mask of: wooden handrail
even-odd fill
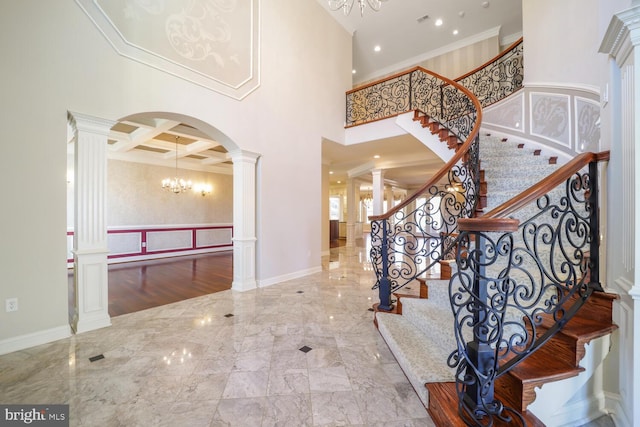
[[[489,65],[497,61],[509,53],[518,45],[523,42],[523,37],[519,39],[507,48],[493,58],[487,61],[483,64],[461,76],[454,79],[457,82],[485,68]]]
[[[511,224],[501,222],[511,214],[548,193],[559,185],[565,182],[575,173],[592,162],[608,161],[610,156],[609,151],[597,153],[584,153],[579,155],[530,188],[495,208],[479,218],[470,218],[457,220],[460,231],[503,231],[505,232],[514,231]],[[505,227],[500,229],[502,223]]]
[[[466,95],[473,103],[477,113],[476,122],[471,132],[466,140],[449,161],[421,187],[409,197],[401,203],[385,213],[381,215],[373,216],[368,217],[370,221],[375,221],[388,219],[397,212],[404,208],[414,201],[424,192],[432,186],[436,185],[449,171],[454,165],[460,161],[467,152],[469,148],[474,141],[479,132],[482,121],[482,107],[479,101],[471,91],[463,86],[454,81],[425,69],[421,67],[416,67],[412,70],[420,70],[437,78],[442,80],[455,87]]]

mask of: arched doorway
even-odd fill
[[[97,329],[111,324],[108,312],[107,243],[106,204],[107,181],[106,176],[107,154],[116,122],[70,111],[68,116],[71,134],[70,141],[73,145],[74,183],[74,219],[73,250],[75,277],[74,282],[73,308],[70,321],[76,333]],[[153,112],[130,115],[120,120],[121,123],[132,122],[151,125],[161,123],[166,129],[184,126],[183,133],[190,128],[207,137],[210,145],[212,140],[218,142],[226,151],[225,159],[231,159],[233,171],[233,257],[234,261],[232,290],[245,291],[256,287],[255,269],[256,261],[256,165],[259,154],[241,150],[238,145],[213,126],[192,117],[170,113]],[[124,138],[125,144],[136,145],[136,138],[145,132],[141,132]]]

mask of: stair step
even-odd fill
[[[424,334],[428,336],[438,347],[444,349],[449,353],[455,350],[457,345],[455,340],[453,328],[453,314],[448,300],[444,301],[414,300],[405,300],[403,307],[403,317]]]
[[[554,348],[554,353],[557,358],[571,362],[577,366],[584,357],[586,351],[585,346],[589,341],[608,335],[619,327],[611,322],[611,316],[608,320],[596,319],[586,317],[582,310],[589,305],[591,297],[587,302],[569,322],[549,341],[548,345]],[[552,318],[548,317],[544,317],[539,329],[539,334],[543,333],[555,324]]]
[[[592,293],[587,301],[580,310],[579,315],[583,317],[587,317],[598,322],[611,322],[614,301],[619,298],[617,294],[596,291]]]
[[[427,383],[426,388],[428,389],[429,399],[428,411],[434,423],[438,427],[466,427],[467,425],[460,417],[458,410],[458,396],[456,390],[456,384],[452,382]],[[536,417],[532,413],[525,411],[522,415],[528,427],[544,427],[544,424]],[[495,417],[493,427],[507,427],[521,424],[518,422],[508,423]]]
[[[556,165],[550,165],[543,162],[536,162],[532,156],[531,161],[509,158],[504,160],[505,163],[503,163],[495,165],[489,161],[484,161],[483,166],[485,170],[485,179],[488,180],[514,176],[514,170],[510,167],[502,167],[506,163],[512,166],[517,163],[518,167],[517,176],[531,175],[540,176],[541,179],[554,172],[559,167]]]
[[[413,325],[403,316],[388,313],[378,312],[376,318],[379,331],[403,371],[416,391],[424,406],[428,406],[428,394],[424,384],[431,382],[442,382],[453,381],[454,373],[447,363],[450,349],[442,349],[429,337]]]
[[[495,383],[496,393],[503,397],[505,405],[512,407],[519,411],[525,411],[528,405],[535,400],[536,394],[535,389],[547,383],[577,376],[584,369],[558,357],[550,341],[531,355],[523,360],[508,372],[497,379]]]

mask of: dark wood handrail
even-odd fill
[[[477,136],[482,122],[482,107],[479,101],[471,91],[463,86],[452,80],[420,67],[416,67],[412,70],[419,70],[436,77],[455,87],[466,95],[473,103],[477,113],[476,122],[471,132],[464,143],[456,152],[452,158],[421,187],[409,197],[401,203],[385,213],[381,215],[373,216],[368,217],[370,221],[384,220],[388,219],[397,212],[404,208],[414,201],[429,188],[437,184],[449,171],[454,165],[460,161],[467,152]]]
[[[483,64],[461,76],[454,79],[457,82],[485,68],[489,65],[497,61],[509,53],[517,46],[523,41],[523,37],[519,39],[507,48],[493,58],[487,61]]]
[[[502,231],[507,232],[512,231],[512,224],[501,222],[509,215],[517,211],[528,204],[543,196],[559,185],[565,182],[575,173],[592,162],[608,161],[610,156],[609,150],[598,153],[584,153],[579,155],[530,188],[495,208],[481,217],[475,218],[459,219],[458,223],[460,231]],[[500,228],[502,223],[505,228]]]

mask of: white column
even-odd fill
[[[387,201],[387,211],[391,209],[393,207],[394,203],[394,198],[395,188],[390,186],[389,185],[386,189],[385,193],[385,197]]]
[[[347,193],[347,219],[346,230],[347,232],[346,247],[355,247],[355,227],[356,217],[358,213],[359,205],[359,200],[356,199],[356,179],[349,178],[346,183]]]
[[[255,275],[256,259],[256,165],[259,154],[238,150],[230,153],[233,161],[233,220],[234,226],[233,249],[233,275],[232,290],[245,291],[256,288],[257,284]]]
[[[380,169],[372,169],[373,183],[373,215],[380,215],[384,213],[383,209],[384,193],[384,170]]]
[[[107,167],[107,139],[111,128],[115,122],[71,112],[70,119],[75,132],[74,141],[74,162],[75,198],[74,233],[75,303],[72,327],[77,334],[111,325],[108,309],[108,280],[107,257],[108,253],[106,211]]]
[[[640,118],[640,67],[636,62],[640,55],[640,7],[636,6],[613,16],[600,47],[600,52],[608,54],[618,69],[616,73],[609,72],[609,86],[613,95],[607,104],[603,104],[601,117],[611,121],[608,138],[612,148],[608,171],[607,215],[608,219],[607,236],[607,286],[620,295],[614,306],[614,322],[620,326],[613,356],[618,359],[610,365],[618,371],[618,383],[612,392],[617,394],[613,414],[616,425],[640,426],[640,334],[640,198],[636,195],[640,185],[640,134],[637,129]]]

